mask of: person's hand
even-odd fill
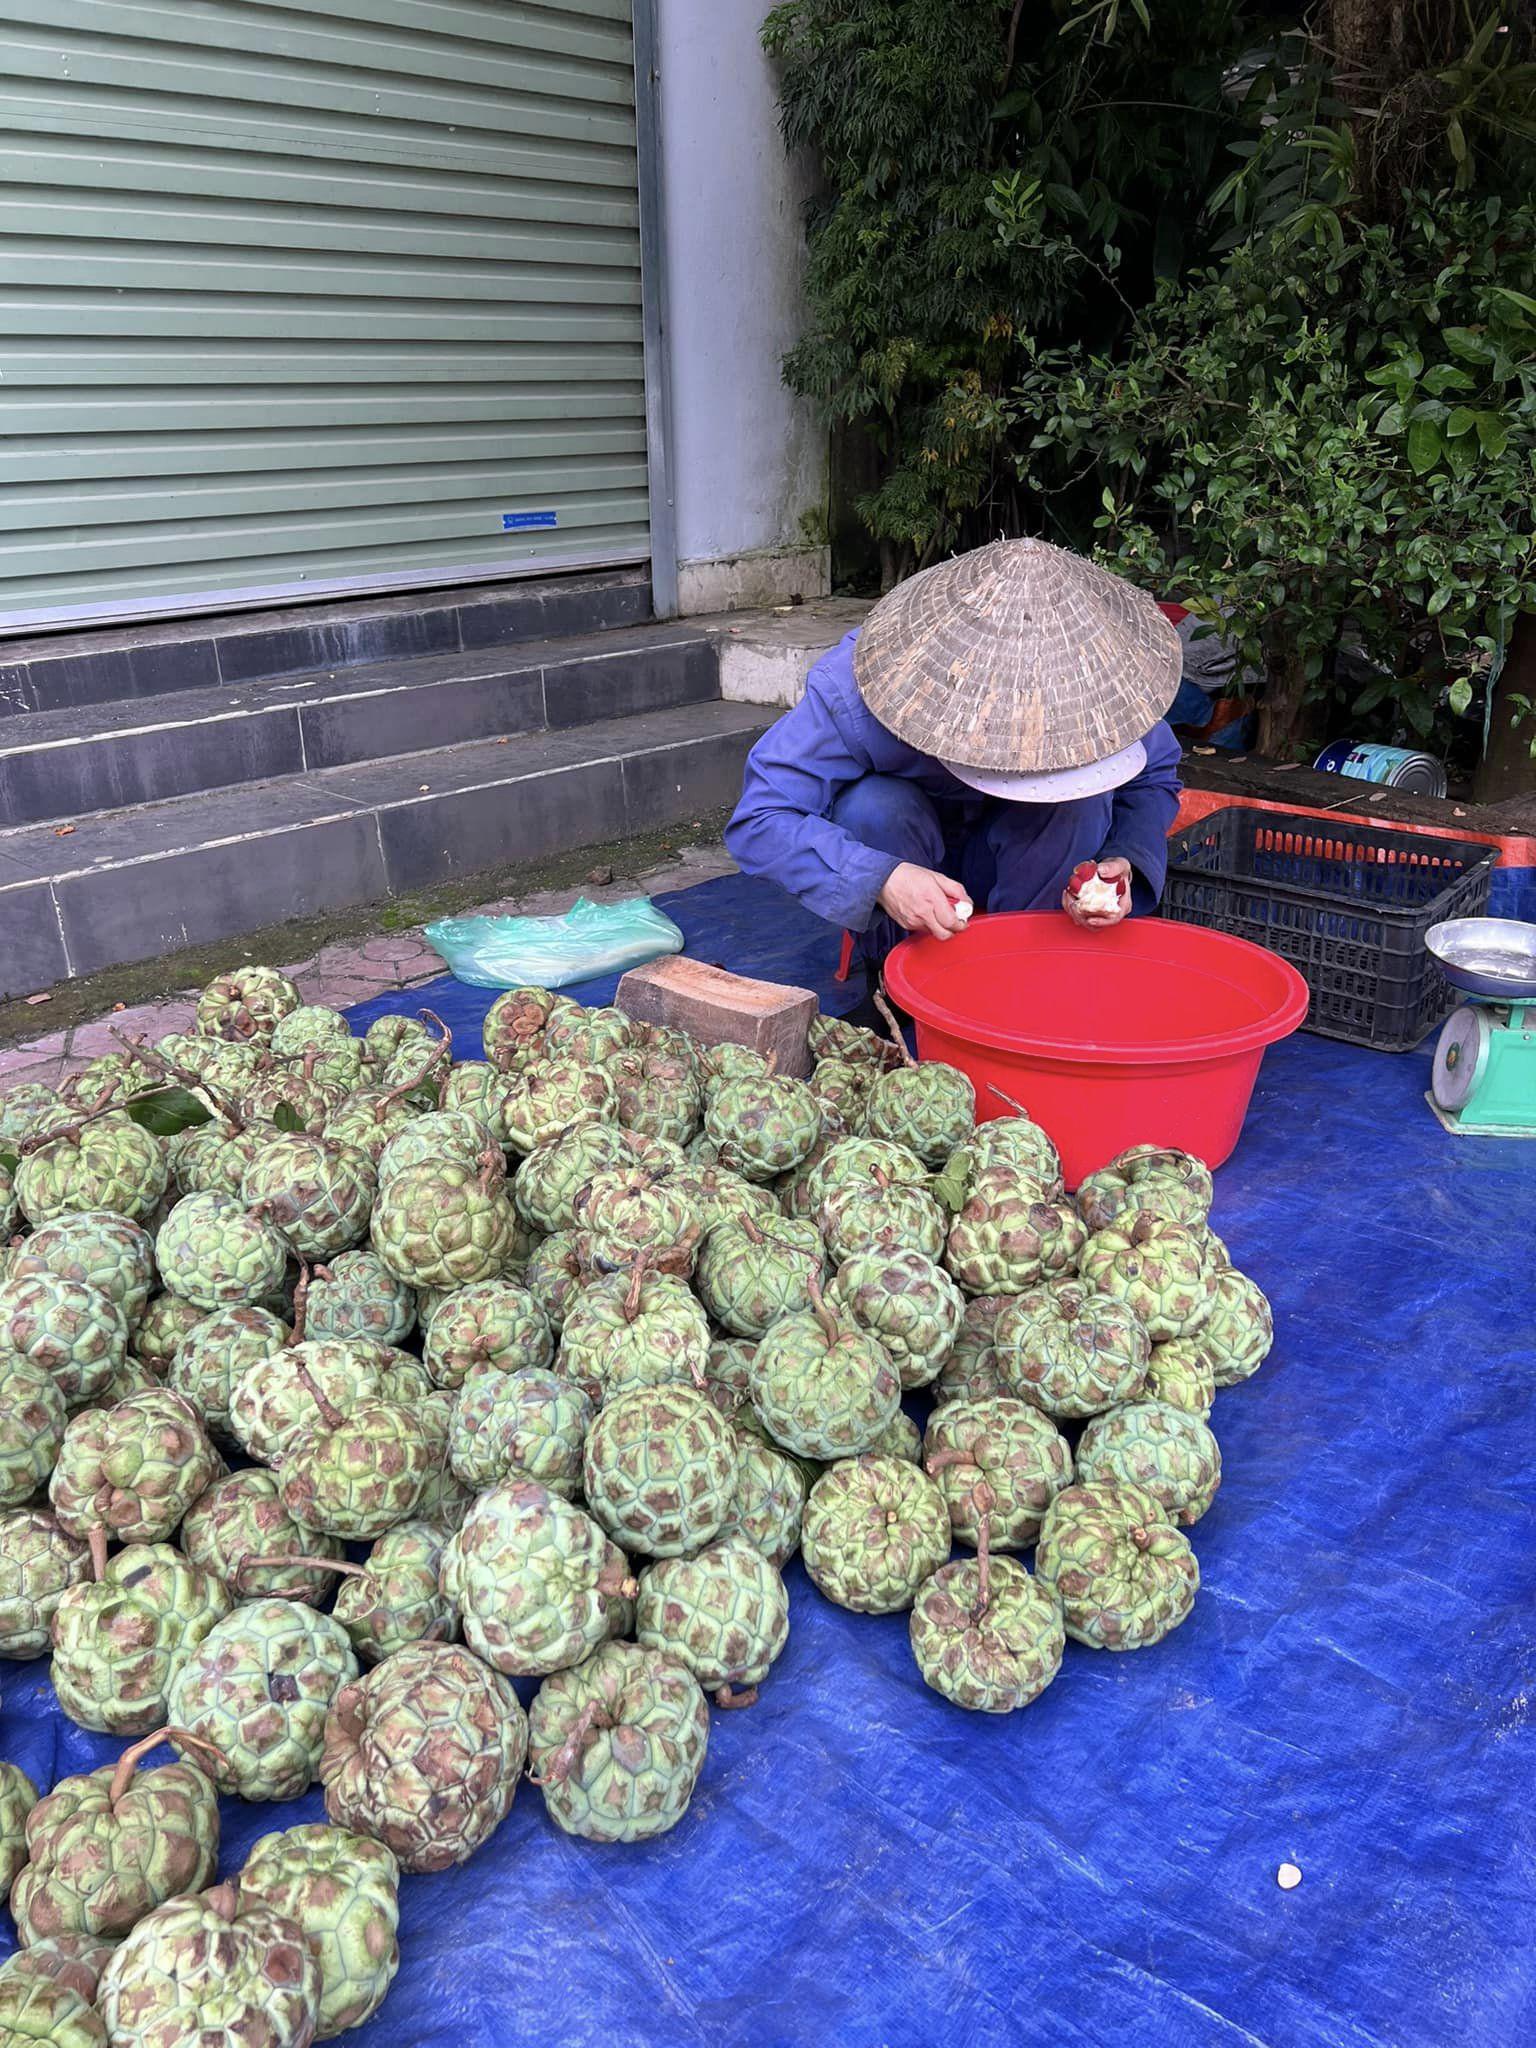
[[[892,872],[876,901],[896,923],[909,932],[924,932],[944,940],[964,929],[971,909],[965,889],[947,877],[911,863],[901,863]]]
[[[1073,872],[1062,898],[1062,906],[1078,926],[1091,930],[1104,929],[1119,923],[1128,915],[1131,907],[1132,868],[1127,858],[1114,857],[1096,862],[1082,862]],[[1110,887],[1114,891],[1112,902],[1109,893]]]

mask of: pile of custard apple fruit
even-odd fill
[[[470,1858],[505,1818],[525,1772],[560,1830],[605,1843],[653,1838],[682,1818],[707,1755],[712,1709],[749,1705],[787,1643],[786,1564],[798,1549],[820,1595],[860,1614],[908,1614],[916,1672],[950,1702],[992,1714],[1024,1708],[1057,1676],[1066,1639],[1111,1652],[1151,1646],[1189,1615],[1200,1575],[1189,1537],[1221,1480],[1212,1402],[1259,1367],[1273,1338],[1269,1305],[1209,1228],[1210,1173],[1186,1153],[1138,1145],[1066,1195],[1051,1140],[1022,1113],[977,1119],[971,1082],[847,1021],[816,1020],[810,1080],[782,1077],[762,1057],[527,987],[502,995],[486,1019],[482,1060],[458,1061],[431,1013],[378,1020],[361,1039],[272,968],[246,967],[209,985],[189,1032],[99,1057],[56,1092],[25,1084],[0,1099],[0,1508],[0,1656],[47,1656],[63,1712],[126,1743],[119,1761],[38,1791],[14,1765],[0,1765],[0,1869],[22,1946],[0,1972],[0,2039],[163,2048],[188,2041],[296,2048],[360,2025],[381,2005],[397,1966],[398,1873],[439,1871]],[[220,1794],[281,1803],[321,1782],[328,1821],[267,1833],[237,1874],[217,1880]],[[512,1680],[539,1682],[526,1712]]]

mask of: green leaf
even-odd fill
[[[1434,420],[1422,418],[1413,421],[1409,428],[1407,439],[1407,451],[1410,464],[1417,475],[1423,475],[1433,468],[1441,457],[1442,445],[1440,427]]]
[[[1470,706],[1472,698],[1472,686],[1467,678],[1460,678],[1449,687],[1448,702],[1451,709],[1457,716],[1464,715]]]
[[[1425,609],[1428,617],[1435,617],[1445,609],[1453,594],[1449,587],[1438,587],[1431,593]]]
[[[155,1089],[135,1095],[125,1105],[126,1113],[132,1121],[156,1136],[169,1137],[212,1121],[212,1113],[200,1099],[185,1088],[172,1086]]]
[[[1443,396],[1447,390],[1464,391],[1475,388],[1475,381],[1468,373],[1449,364],[1441,363],[1433,366],[1426,374],[1422,381],[1426,390],[1437,396]]]
[[[1495,286],[1494,291],[1496,296],[1508,301],[1527,315],[1536,316],[1536,299],[1504,286]]]
[[[1480,411],[1476,416],[1476,423],[1478,438],[1483,454],[1491,458],[1497,458],[1505,452],[1509,441],[1509,430],[1506,421],[1499,415]]]
[[[1493,353],[1492,345],[1475,330],[1464,327],[1447,327],[1442,330],[1442,338],[1451,352],[1467,362],[1486,363]]]
[[[20,1155],[14,1151],[0,1149],[0,1168],[13,1176],[17,1170],[20,1162]]]
[[[288,1133],[302,1133],[304,1127],[302,1118],[292,1104],[285,1102],[279,1102],[274,1110],[272,1121],[277,1130]]]
[[[1447,440],[1457,439],[1471,431],[1474,425],[1476,416],[1469,408],[1459,407],[1452,410],[1444,425],[1443,431]]]

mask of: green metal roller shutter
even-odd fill
[[[648,552],[646,429],[631,0],[0,0],[0,627],[645,559]]]

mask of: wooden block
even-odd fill
[[[621,978],[615,999],[617,1007],[636,1020],[679,1027],[704,1044],[735,1043],[775,1057],[776,1072],[802,1078],[812,1071],[807,1030],[819,1007],[815,993],[805,989],[744,978],[709,964],[674,955],[631,970]]]

